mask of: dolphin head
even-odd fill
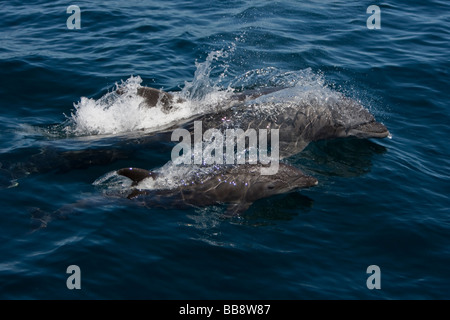
[[[376,121],[374,116],[364,107],[357,101],[344,97],[331,105],[331,113],[334,127],[338,137],[374,138],[384,138],[389,136],[389,132],[385,125]]]
[[[256,175],[255,180],[251,182],[246,194],[246,201],[252,202],[256,200],[274,195],[285,193],[295,190],[314,186],[318,184],[318,181],[313,177],[306,175],[300,170],[292,166],[280,163],[278,173],[271,175]]]

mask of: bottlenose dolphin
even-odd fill
[[[272,88],[244,91],[231,96],[230,101],[222,102],[224,108],[215,113],[203,114],[188,120],[187,128],[193,133],[193,121],[202,121],[202,132],[212,128],[222,130],[239,128],[245,131],[249,129],[279,129],[279,150],[280,158],[289,157],[302,151],[310,142],[322,140],[346,137],[367,138],[383,138],[389,136],[389,132],[385,125],[376,121],[374,116],[358,102],[336,92],[323,97],[303,92],[298,88],[294,87],[290,88]],[[142,87],[136,92],[144,98],[145,104],[149,107],[155,107],[159,101],[163,101],[164,110],[169,111],[173,105],[174,99],[172,94],[157,89]],[[178,126],[184,124],[180,122]]]
[[[318,183],[316,179],[305,174],[300,170],[290,165],[280,163],[278,172],[273,175],[260,175],[260,165],[252,165],[246,164],[235,166],[209,167],[212,171],[207,175],[190,174],[191,178],[184,176],[178,177],[178,182],[174,185],[165,185],[166,178],[163,172],[154,172],[138,168],[123,168],[115,172],[119,175],[132,179],[132,188],[127,197],[130,199],[146,197],[152,198],[159,197],[171,198],[172,203],[181,202],[185,204],[197,206],[206,206],[225,202],[229,205],[227,210],[228,214],[236,214],[244,211],[256,200],[300,189],[314,186]],[[159,180],[163,183],[156,189],[145,189],[145,184]]]
[[[167,173],[175,168],[171,165],[162,167],[154,171],[137,168],[123,168],[113,172],[112,176],[123,176],[132,181],[131,186],[124,190],[122,184],[118,194],[115,189],[113,192],[84,198],[74,203],[65,205],[52,212],[45,212],[38,208],[31,208],[32,224],[32,231],[47,227],[49,223],[55,220],[67,220],[72,213],[81,208],[89,208],[102,206],[105,201],[105,195],[114,198],[118,201],[129,201],[125,198],[136,200],[136,204],[150,207],[168,204],[169,207],[186,206],[205,206],[223,203],[228,205],[226,214],[230,216],[244,212],[256,200],[317,185],[317,180],[290,165],[281,163],[278,173],[274,175],[261,175],[259,165],[220,166],[202,167],[194,166],[185,168],[191,174],[175,176],[171,176]],[[149,182],[159,182],[158,188],[145,189]],[[102,186],[107,179],[103,177],[96,180],[93,185]],[[174,183],[168,183],[168,180],[179,180]]]
[[[229,128],[241,128],[244,132],[251,128],[257,131],[261,129],[279,129],[279,155],[280,159],[294,155],[302,151],[310,142],[322,140],[347,137],[366,138],[383,138],[388,136],[389,132],[383,124],[376,121],[373,115],[359,103],[340,94],[323,100],[307,99],[283,101],[282,91],[269,94],[266,98],[262,96],[241,105],[237,105],[218,113],[204,115],[195,120],[202,120],[202,130],[205,131],[211,128],[215,128],[223,131]],[[273,99],[269,99],[272,94]],[[280,96],[276,96],[279,92]]]

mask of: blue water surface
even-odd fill
[[[449,1],[357,1],[207,1],[75,1],[10,1],[0,2],[0,170],[3,187],[0,191],[0,299],[450,299],[449,123],[450,7]],[[81,97],[98,99],[132,76],[140,76],[144,85],[177,92],[183,89],[209,57],[220,51],[207,67],[207,79],[218,88],[271,86],[279,80],[285,84],[291,75],[312,74],[329,87],[362,102],[389,130],[393,138],[380,140],[341,139],[314,143],[286,161],[319,179],[318,187],[258,200],[241,217],[223,218],[223,206],[200,208],[142,207],[131,201],[117,201],[103,196],[92,183],[107,172],[129,166],[156,168],[168,161],[172,145],[155,142],[142,149],[123,138],[67,135],[64,129]],[[100,149],[126,154],[113,162],[80,160],[76,167],[56,161],[54,148],[65,151]],[[66,285],[69,265],[79,265],[81,272],[81,290],[69,290]],[[66,22],[71,14],[65,11],[70,4],[80,6],[81,29],[68,29]],[[368,266],[378,265],[381,273],[381,290],[367,288]],[[381,29],[369,29],[366,23],[371,14],[365,11],[371,4],[380,6]],[[33,165],[28,176],[14,177],[6,168],[7,164],[26,164],[31,157]],[[46,226],[35,230],[35,217],[43,217],[64,207],[69,214],[49,220]]]

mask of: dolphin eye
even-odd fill
[[[273,185],[269,185],[266,187],[270,190],[274,189],[276,187]]]

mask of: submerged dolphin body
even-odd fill
[[[300,189],[314,186],[318,183],[316,179],[305,174],[295,167],[281,163],[278,172],[273,175],[260,175],[260,165],[250,165],[226,166],[212,171],[208,174],[201,176],[195,174],[190,177],[178,177],[178,182],[174,185],[163,184],[167,180],[163,172],[159,173],[137,168],[125,168],[115,171],[119,175],[131,179],[133,188],[128,195],[130,199],[144,196],[144,200],[148,196],[169,198],[173,201],[177,200],[185,204],[197,206],[206,206],[221,203],[229,203],[228,212],[232,214],[243,212],[256,200]],[[145,189],[146,182],[157,182],[158,179],[164,182],[156,189]]]
[[[121,150],[117,148],[103,149],[91,149],[71,151],[60,151],[55,148],[46,147],[41,149],[39,153],[34,154],[30,156],[23,161],[17,162],[0,162],[0,189],[12,188],[19,185],[18,180],[31,174],[53,172],[62,173],[66,173],[72,170],[81,169],[86,169],[98,165],[106,165],[122,159],[127,159],[129,154],[133,151],[127,150]]]
[[[374,116],[358,102],[336,92],[324,97],[318,96],[307,91],[303,92],[298,88],[270,88],[262,90],[251,90],[233,95],[229,101],[224,102],[225,108],[217,112],[199,116],[190,120],[188,127],[193,132],[193,120],[202,121],[202,130],[215,129],[241,129],[245,131],[249,129],[279,129],[279,146],[280,158],[289,157],[302,151],[310,142],[343,137],[370,138],[383,138],[389,136],[389,130],[381,123],[376,121]],[[144,97],[144,104],[149,107],[155,107],[159,101],[162,105],[164,111],[169,112],[172,107],[175,98],[169,93],[151,88],[143,87],[138,89],[138,95]]]

